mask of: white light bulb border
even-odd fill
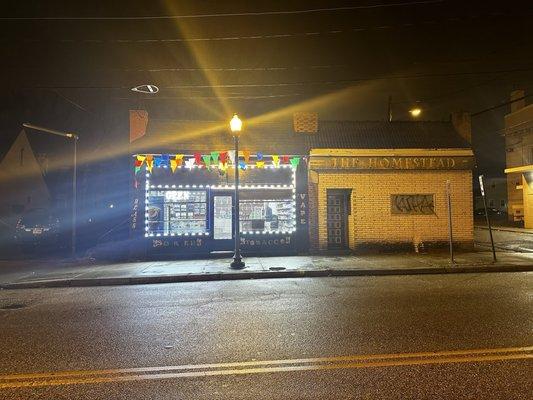
[[[296,168],[291,165],[282,165],[278,166],[270,165],[263,168],[291,168],[292,176],[292,185],[280,184],[270,184],[260,185],[256,184],[248,185],[239,185],[239,189],[249,190],[253,189],[292,190],[292,218],[293,223],[290,230],[264,230],[260,231],[254,230],[240,232],[244,235],[250,235],[291,234],[296,231]],[[151,174],[147,172],[145,176],[145,204],[149,205],[149,191],[152,189],[200,189],[223,190],[235,189],[235,185],[208,185],[186,184],[174,185],[163,184],[155,185],[150,183]],[[200,232],[168,233],[168,234],[149,232],[149,225],[148,212],[145,212],[145,237],[204,237],[210,235],[210,231]],[[202,168],[204,167],[195,165],[191,168]],[[255,168],[255,166],[248,166],[248,168]],[[181,167],[185,169],[190,167]],[[167,169],[167,166],[162,167]]]

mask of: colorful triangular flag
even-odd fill
[[[211,165],[211,155],[203,155],[202,157],[203,161],[206,166],[206,167],[210,167]]]
[[[142,155],[137,155],[136,157],[136,161],[140,162],[139,166],[143,166],[142,165],[144,162],[146,158],[146,156]]]
[[[299,164],[300,160],[300,157],[296,156],[290,159],[290,164],[291,162],[292,167],[297,168]]]
[[[164,167],[170,167],[170,156],[167,154],[165,154],[161,156],[161,166]]]
[[[231,150],[227,152],[231,163],[235,165],[235,150]]]
[[[146,158],[145,163],[146,161],[146,167],[149,173],[151,173],[153,168],[153,156],[151,155],[147,155]]]
[[[227,163],[228,153],[227,151],[223,151],[225,152],[220,152],[220,161],[224,166]]]
[[[248,164],[250,160],[250,151],[248,150],[243,150],[243,155],[245,163]]]
[[[186,168],[192,169],[193,168],[196,161],[196,159],[194,158],[190,158],[186,160],[185,163]]]
[[[174,173],[177,167],[177,161],[174,159],[170,159],[170,167],[173,173]]]
[[[202,156],[201,154],[197,152],[198,153],[194,153],[194,158],[197,165],[201,165],[202,161]]]

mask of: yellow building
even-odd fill
[[[533,104],[526,106],[524,91],[514,91],[511,95],[511,100],[515,100],[511,105],[511,113],[505,116],[506,165],[508,202],[508,216],[510,221],[524,221],[524,228],[533,228],[533,191],[532,187],[533,169]]]
[[[468,247],[473,245],[472,169],[474,165],[474,157],[469,145],[470,131],[467,117],[460,115],[453,118],[453,122],[321,122],[316,136],[309,134],[310,145],[309,172],[309,218],[311,251],[336,250],[360,250],[374,248],[408,248],[418,250],[420,246],[429,246],[447,243],[449,236],[447,197],[447,181],[451,191],[453,239],[455,243]]]

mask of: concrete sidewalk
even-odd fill
[[[41,261],[27,262],[16,262],[4,261],[0,262],[0,289],[55,287],[99,286],[221,280],[299,277],[426,274],[461,273],[470,272],[494,272],[533,271],[533,254],[498,253],[498,261],[493,264],[491,252],[485,250],[458,254],[455,259],[456,263],[452,266],[446,253],[417,254],[385,254],[358,256],[299,256],[277,257],[254,257],[246,258],[247,269],[237,271],[229,269],[230,258],[220,259],[165,261],[155,261],[97,264],[82,260],[74,262]]]

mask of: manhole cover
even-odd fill
[[[284,267],[270,267],[269,270],[275,271],[279,271],[287,269]]]
[[[5,304],[0,306],[0,309],[4,310],[8,310],[19,309],[26,307],[26,305],[21,303],[8,303],[10,304]]]

